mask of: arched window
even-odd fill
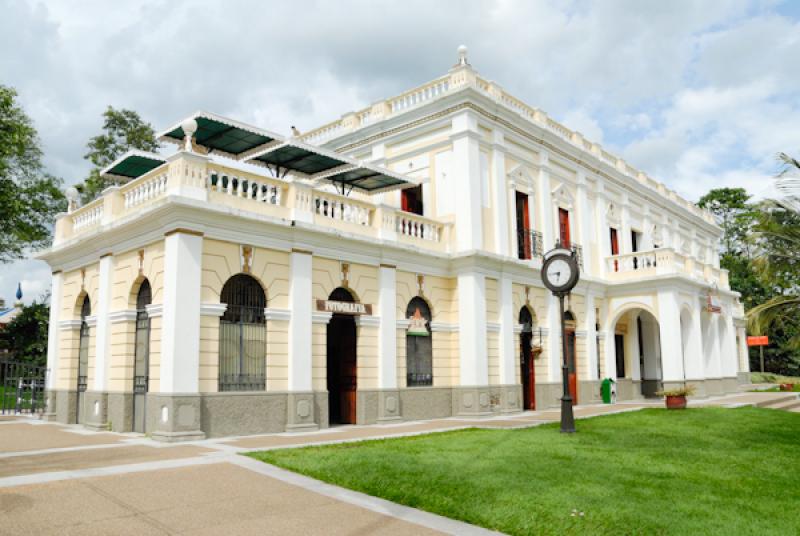
[[[522,326],[522,333],[532,333],[534,324],[533,317],[530,310],[527,306],[521,308],[518,319],[519,324]]]
[[[260,284],[253,278],[244,274],[239,274],[230,278],[225,284],[221,293],[221,302],[227,305],[226,311],[220,320],[219,379],[219,391],[265,391],[266,369],[266,331],[265,318],[266,296]]]
[[[410,325],[407,332],[406,345],[407,386],[411,387],[418,386],[432,386],[432,346],[430,322],[431,318],[431,311],[426,301],[418,296],[409,301],[406,312],[406,318],[410,320]]]
[[[137,296],[136,309],[135,354],[133,388],[134,393],[133,426],[134,431],[143,433],[145,420],[144,399],[149,387],[149,357],[150,319],[146,308],[151,302],[152,291],[149,282],[146,278],[140,285]]]
[[[86,391],[87,387],[88,359],[89,341],[89,327],[86,319],[91,315],[91,306],[89,297],[85,294],[81,309],[81,319],[79,345],[79,359],[78,368],[77,389],[80,393]]]

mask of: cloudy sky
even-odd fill
[[[756,195],[764,191],[778,168],[775,155],[778,150],[800,154],[800,2],[728,0],[676,1],[457,1],[405,0],[392,2],[333,0],[326,2],[202,1],[145,1],[141,2],[0,0],[0,83],[15,87],[43,142],[48,170],[71,184],[86,177],[85,143],[101,129],[101,112],[109,105],[134,109],[159,130],[197,109],[209,110],[287,134],[291,124],[305,130],[444,74],[455,61],[457,45],[468,44],[470,62],[484,76],[613,151],[694,201],[712,187],[743,186]],[[49,269],[37,260],[0,266],[0,296],[10,301],[19,280],[29,302],[49,287]]]

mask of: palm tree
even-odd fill
[[[750,310],[747,314],[750,331],[756,333],[764,333],[769,326],[780,326],[797,322],[800,317],[800,161],[780,152],[778,156],[785,166],[777,177],[776,188],[780,195],[778,199],[766,201],[762,204],[759,219],[755,227],[754,240],[759,253],[753,263],[758,275],[774,293],[774,297]],[[800,350],[800,334],[796,334],[789,342],[794,349]]]

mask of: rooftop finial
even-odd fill
[[[20,302],[22,299],[23,295],[21,287],[21,282],[18,283],[18,288],[16,292],[16,296],[17,302]]]
[[[184,150],[188,152],[192,152],[192,138],[198,128],[197,121],[193,118],[188,118],[182,122],[181,127],[183,131],[185,136],[184,145]]]
[[[469,65],[469,62],[467,60],[467,54],[468,50],[466,45],[461,45],[458,47],[458,51],[459,59],[457,65],[462,66]]]

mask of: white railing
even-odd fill
[[[655,268],[657,264],[656,258],[657,250],[650,250],[650,251],[630,253],[626,254],[615,255],[607,258],[607,268],[610,273],[624,273]]]
[[[282,186],[273,182],[255,177],[251,175],[234,174],[225,170],[211,169],[208,174],[207,184],[210,191],[216,191],[234,197],[249,199],[259,202],[279,206],[283,204]]]
[[[77,231],[99,224],[102,220],[104,211],[103,198],[100,199],[91,204],[81,208],[72,215],[73,231]]]
[[[395,218],[395,231],[399,234],[423,240],[437,242],[441,241],[443,226],[441,223],[416,215],[401,211],[397,211]]]
[[[337,121],[322,127],[302,137],[303,141],[312,144],[319,144],[334,137],[343,130],[343,125],[341,124],[341,120],[337,120]]]
[[[133,181],[126,186],[127,188],[122,193],[124,200],[124,208],[128,209],[136,206],[156,198],[162,195],[166,192],[167,184],[167,174],[163,173],[153,178],[147,179],[139,183]]]
[[[314,213],[320,216],[353,224],[367,226],[371,225],[371,214],[374,209],[371,205],[360,203],[348,198],[334,194],[315,192],[314,197],[313,209]]]
[[[398,112],[412,107],[435,98],[447,92],[449,88],[449,82],[446,80],[438,80],[426,85],[389,100],[389,105],[392,113]]]

